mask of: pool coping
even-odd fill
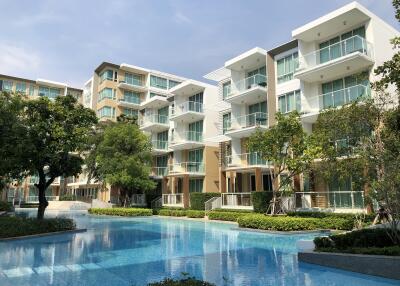
[[[238,227],[239,230],[243,230],[253,232],[257,232],[273,234],[287,235],[300,234],[330,234],[331,232],[331,230],[327,230],[323,229],[319,230],[313,230],[293,231],[280,231],[266,230],[260,229],[246,228]]]
[[[320,265],[322,266],[335,268],[359,273],[387,278],[391,279],[400,280],[400,256],[369,255],[344,253],[328,252],[304,251],[298,252],[298,260],[302,262]]]
[[[79,229],[63,231],[51,232],[42,233],[29,235],[21,236],[14,237],[0,238],[0,242],[14,241],[19,240],[30,239],[43,237],[57,235],[65,234],[69,234],[82,233],[87,231],[86,227],[85,229]]]

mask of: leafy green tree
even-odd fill
[[[0,146],[0,154],[4,155],[6,163],[11,162],[8,170],[2,167],[2,174],[13,177],[25,177],[29,175],[38,175],[39,181],[34,185],[38,190],[39,198],[38,219],[42,219],[48,203],[46,198],[45,191],[54,181],[58,177],[74,176],[81,172],[81,165],[83,164],[82,153],[89,149],[88,140],[89,131],[97,121],[95,113],[79,104],[74,97],[68,95],[58,97],[53,101],[44,97],[33,100],[24,100],[19,109],[14,110],[18,115],[15,124],[18,128],[8,129],[4,135],[6,140],[10,138],[10,142],[19,141],[14,147],[10,143]],[[18,97],[14,94],[10,97]]]
[[[139,128],[134,119],[130,118],[119,118],[117,122],[113,122],[101,123],[92,136],[92,149],[86,160],[89,171],[91,177],[104,182],[114,187],[118,188],[123,204],[127,205],[130,198],[133,192],[140,190],[147,192],[154,189],[156,186],[155,182],[149,178],[152,163],[151,146],[149,139]]]
[[[275,214],[278,210],[279,197],[286,191],[292,191],[293,178],[298,175],[309,169],[317,151],[310,149],[309,138],[302,126],[299,115],[296,111],[286,115],[279,113],[276,114],[276,124],[265,131],[258,130],[249,138],[248,147],[251,152],[257,152],[265,160],[271,164],[270,171],[270,175],[272,180],[273,196],[271,204],[271,213]]]

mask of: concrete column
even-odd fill
[[[277,99],[276,95],[275,76],[275,67],[274,56],[270,54],[267,54],[266,58],[267,66],[267,75],[268,73],[267,82],[267,91],[268,113],[268,123],[270,127],[276,123],[275,116],[277,110],[276,109],[276,103]]]
[[[184,208],[189,208],[189,199],[190,201],[189,195],[190,197],[189,190],[189,175],[184,175],[183,180],[183,198]]]
[[[234,182],[235,178],[235,172],[231,171],[230,174],[230,188],[231,192],[234,192],[234,188],[235,186]]]
[[[162,179],[162,183],[161,188],[162,194],[164,194],[168,193],[168,179],[167,177],[163,177]]]
[[[255,168],[255,175],[256,187],[256,191],[263,191],[262,178],[261,168]]]
[[[220,193],[226,193],[226,172],[220,170],[219,175],[219,189]]]

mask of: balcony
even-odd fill
[[[299,64],[294,76],[299,79],[309,82],[327,81],[365,70],[374,64],[372,44],[365,39],[357,35],[318,50],[314,51],[299,58]]]
[[[153,150],[152,148],[153,155],[154,154],[163,154],[168,153],[168,141],[153,140],[152,143]]]
[[[189,101],[188,101],[174,107],[170,109],[170,120],[178,121],[182,122],[189,123],[195,122],[203,119],[204,115],[203,104],[199,102]]]
[[[126,90],[139,92],[143,92],[147,91],[147,87],[144,84],[144,82],[135,80],[128,81],[128,82],[120,80],[118,84],[118,88]]]
[[[233,82],[231,91],[224,100],[230,103],[241,104],[251,104],[259,102],[264,99],[266,100],[267,96],[267,76],[260,74],[255,75],[236,82]]]
[[[369,86],[361,85],[356,85],[354,86],[335,91],[315,96],[308,98],[306,96],[306,102],[302,103],[302,107],[301,112],[303,113],[302,117],[305,122],[311,123],[315,122],[320,111],[330,108],[336,108],[357,101],[362,101],[370,98],[371,94],[371,90]]]
[[[174,150],[175,151],[180,150],[191,149],[200,147],[204,146],[203,139],[203,134],[202,132],[190,131],[186,131],[181,134],[179,133],[175,133],[171,140],[170,144],[169,145],[170,149]]]
[[[268,117],[267,113],[259,112],[254,113],[243,116],[240,116],[232,119],[230,123],[230,128],[226,129],[225,135],[231,137],[240,138],[249,137],[257,128],[266,129],[268,128]]]
[[[204,164],[201,162],[180,162],[182,163],[178,163],[170,164],[168,167],[168,175],[181,175],[185,174],[194,175],[204,175]]]
[[[151,171],[150,177],[158,178],[162,178],[163,176],[167,176],[168,174],[168,167],[166,166],[162,167],[153,167]]]
[[[222,193],[221,195],[222,199],[222,203],[221,208],[234,209],[244,209],[253,210],[253,207],[251,197],[251,193],[249,192],[245,192],[247,193]]]
[[[146,99],[146,100],[141,103],[141,108],[152,109],[158,109],[169,105],[169,103],[166,96],[158,95],[159,94],[152,96],[149,95]]]
[[[151,115],[146,115],[141,119],[139,123],[140,127],[141,130],[146,131],[161,132],[169,129],[169,123],[168,116],[164,115],[156,114],[149,114]]]
[[[183,207],[183,194],[179,193],[177,194],[163,194],[162,197],[162,205],[164,206],[179,207]]]
[[[126,97],[118,100],[118,105],[126,107],[140,107],[140,98],[134,97]]]
[[[225,164],[227,168],[232,169],[241,169],[245,168],[254,167],[268,168],[272,165],[271,164],[265,160],[263,160],[259,154],[255,152],[251,152],[253,153],[246,153],[227,156],[226,157]]]

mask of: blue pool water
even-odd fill
[[[400,281],[385,279],[306,264],[297,262],[296,241],[300,239],[310,239],[313,235],[275,235],[238,230],[235,225],[215,222],[201,222],[164,218],[120,218],[92,216],[77,212],[67,214],[77,220],[78,227],[88,229],[87,233],[70,234],[0,243],[0,286],[39,286],[44,285],[75,286],[137,286],[168,277],[181,277],[183,272],[220,285],[278,285],[291,286],[298,285],[339,286],[352,285],[372,286],[400,285]],[[48,212],[50,216],[56,214]]]

